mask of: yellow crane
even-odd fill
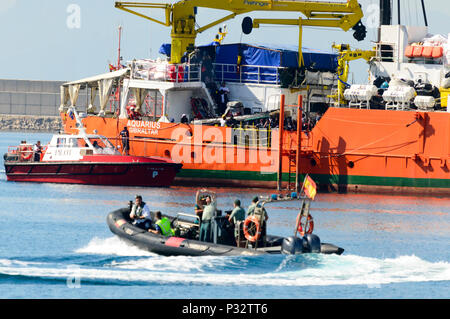
[[[348,44],[338,44],[340,45],[333,44],[332,48],[338,51],[338,66],[337,70],[338,80],[338,88],[336,94],[328,96],[332,99],[338,104],[345,104],[344,91],[347,84],[349,72],[349,62],[360,59],[365,59],[368,63],[376,54],[375,48],[374,50],[362,50],[358,49],[352,50]]]
[[[335,27],[347,31],[352,27],[354,31],[354,37],[358,40],[363,40],[367,32],[361,22],[363,13],[357,0],[349,0],[345,2],[286,0],[181,0],[172,4],[156,3],[122,2],[116,2],[115,7],[149,20],[172,28],[171,33],[171,63],[179,63],[184,54],[193,50],[197,34],[242,14],[258,11],[272,12],[273,11],[301,13],[305,16],[297,19],[252,19],[247,17],[242,21],[243,32],[247,34],[261,24],[299,25],[299,66],[303,65],[301,50],[302,36],[302,26],[329,27]],[[196,15],[198,7],[223,10],[231,13],[202,27],[196,27]],[[165,11],[165,20],[159,20],[148,15],[137,11],[137,9],[161,9]]]

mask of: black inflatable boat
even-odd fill
[[[175,217],[165,216],[171,220],[172,227],[177,229],[176,235],[171,237],[166,237],[146,231],[133,225],[129,216],[130,212],[130,208],[122,208],[108,214],[107,219],[107,223],[111,231],[125,241],[142,249],[151,252],[163,255],[186,255],[191,256],[220,255],[250,255],[273,254],[298,254],[309,253],[342,254],[344,249],[331,244],[321,243],[319,237],[313,234],[306,234],[302,237],[292,236],[293,237],[265,236],[264,241],[259,247],[254,243],[247,243],[246,248],[236,247],[234,235],[234,227],[232,227],[225,216],[219,216],[213,217],[212,224],[212,234],[213,242],[203,242],[198,240],[199,234],[199,225],[195,221],[195,215],[180,214]]]

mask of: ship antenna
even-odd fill
[[[382,25],[391,25],[392,23],[392,9],[391,0],[380,0],[380,26],[378,29],[378,42],[382,41],[381,40],[381,33],[380,35]]]
[[[123,26],[119,25],[119,34],[118,51],[118,57],[117,66],[117,70],[121,69],[121,39],[122,27]]]
[[[380,0],[380,26],[383,25],[391,25],[392,23],[392,10],[391,1],[389,0]]]
[[[426,25],[428,28],[428,24],[426,12],[424,1],[425,0],[421,0],[423,14],[424,16],[425,27]]]

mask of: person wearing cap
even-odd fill
[[[237,247],[241,246],[240,245],[241,226],[241,222],[245,220],[245,211],[244,209],[240,207],[241,203],[239,199],[236,199],[233,204],[234,208],[228,218],[229,222],[233,224],[234,224],[235,228],[234,230],[234,234],[236,241]]]
[[[166,217],[162,217],[161,211],[157,211],[155,214],[155,220],[156,218],[155,226],[155,230],[151,229],[148,229],[148,231],[153,233],[162,235],[166,237],[174,236],[175,234],[174,230],[171,228],[171,224],[169,219]]]
[[[253,215],[256,207],[260,197],[256,196],[252,199],[252,202],[248,208],[247,213],[248,216]],[[265,220],[269,219],[266,211],[264,207],[263,210],[265,216]]]
[[[262,211],[260,211],[259,215],[264,215],[264,220],[261,220],[260,218],[261,226],[261,234],[260,241],[262,241],[263,242],[266,235],[266,226],[268,218],[269,218],[267,212],[264,207],[262,207]],[[257,204],[259,200],[259,198],[260,197],[256,196],[252,199],[252,203],[248,208],[247,214],[248,216],[255,215],[255,209],[257,208]]]
[[[151,228],[152,228],[152,221],[149,207],[147,205],[142,199],[142,195],[136,195],[134,204],[133,205],[131,210],[130,217],[132,220],[134,225],[142,229],[147,230]]]
[[[236,221],[241,221],[245,220],[245,211],[244,209],[240,207],[241,203],[239,199],[236,199],[233,204],[234,206],[234,208],[228,218],[229,221],[235,224],[238,222]]]

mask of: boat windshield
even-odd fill
[[[120,154],[114,146],[106,137],[102,136],[92,136],[94,137],[89,137],[89,142],[94,146],[95,150],[97,153],[108,154]]]
[[[56,141],[56,147],[59,148],[71,148],[82,147],[86,147],[85,142],[83,138],[70,137],[60,136],[62,137],[58,137]]]

